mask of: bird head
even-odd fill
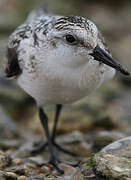
[[[129,75],[127,69],[122,66],[118,61],[116,61],[106,49],[103,39],[100,35],[98,29],[94,23],[82,17],[76,16],[56,16],[56,18],[52,20],[52,25],[48,27],[47,33],[46,36],[47,43],[48,49],[50,52],[50,59],[51,59],[55,58],[58,62],[58,64],[63,64],[64,66],[75,67],[82,65],[86,65],[89,61],[90,60],[95,61],[93,60],[98,61],[111,67],[119,71],[125,75]]]

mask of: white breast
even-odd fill
[[[97,88],[106,80],[112,77],[113,76],[115,71],[111,68],[107,68],[109,67],[105,65],[100,66],[98,62],[94,61],[90,61],[83,71],[81,70],[72,73],[70,70],[67,72],[63,72],[63,76],[57,76],[57,78],[51,79],[50,78],[46,73],[42,72],[38,73],[37,69],[34,73],[30,73],[28,69],[24,69],[22,74],[21,75],[18,79],[18,84],[30,95],[36,100],[39,105],[50,104],[61,104],[72,103],[86,96],[96,89]]]

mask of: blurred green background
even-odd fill
[[[87,133],[88,131],[96,129],[105,129],[110,130],[115,129],[119,129],[130,135],[131,119],[131,77],[125,77],[118,72],[117,75],[113,80],[105,83],[102,87],[87,98],[70,106],[66,106],[59,127],[58,133],[66,133],[75,130],[79,130]],[[129,0],[84,0],[49,0],[48,2],[50,10],[57,14],[74,15],[80,15],[86,17],[96,23],[99,28],[104,35],[107,43],[114,57],[118,59],[122,64],[128,67],[129,72],[131,72],[131,1]],[[37,7],[45,1],[42,0],[0,0],[0,65],[1,69],[0,84],[0,104],[10,115],[14,120],[22,126],[26,123],[26,128],[32,128],[37,133],[41,132],[36,110],[35,108],[34,101],[18,87],[15,81],[7,81],[2,77],[3,63],[6,60],[5,55],[5,49],[7,45],[8,37],[15,29],[19,25],[23,22],[32,9]],[[74,124],[75,121],[75,126],[70,126],[70,124]],[[52,118],[52,110],[50,115]]]

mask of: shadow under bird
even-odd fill
[[[62,105],[75,102],[86,96],[99,87],[101,84],[110,79],[115,75],[115,69],[125,75],[129,75],[128,71],[119,62],[114,59],[107,49],[104,40],[95,24],[89,20],[78,16],[60,16],[48,13],[41,8],[39,9],[32,11],[25,22],[15,30],[13,34],[9,38],[7,52],[7,61],[5,69],[5,73],[7,78],[15,77],[20,87],[24,89],[27,93],[35,99],[39,110],[39,115],[41,123],[44,129],[47,140],[47,143],[35,148],[31,153],[36,153],[44,150],[46,146],[48,146],[50,155],[49,163],[53,165],[57,169],[59,173],[65,173],[61,166],[61,161],[55,150],[57,149],[65,153],[76,156],[76,154],[65,149],[56,143],[56,129],[59,117],[62,107]],[[52,104],[56,105],[56,113],[52,133],[49,133],[48,124],[48,118],[43,107],[48,104]]]

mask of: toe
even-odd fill
[[[60,165],[59,161],[54,158],[52,158],[49,163],[53,165],[60,174],[64,174],[64,171]]]
[[[40,146],[32,148],[33,149],[29,149],[29,153],[32,154],[37,154],[45,150],[45,149],[48,145],[48,143],[44,143],[40,145]]]

